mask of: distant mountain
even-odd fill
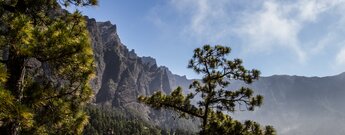
[[[138,57],[134,50],[129,51],[126,46],[122,44],[116,30],[116,26],[108,22],[97,22],[93,19],[88,19],[88,27],[92,40],[96,65],[96,77],[91,83],[95,93],[95,103],[102,105],[106,105],[127,110],[131,110],[143,119],[151,122],[166,128],[187,128],[195,131],[197,128],[196,124],[191,121],[175,119],[176,115],[168,111],[156,111],[144,105],[137,102],[138,95],[150,95],[159,90],[168,93],[178,86],[182,86],[186,93],[188,93],[188,87],[192,80],[188,80],[185,76],[174,75],[167,67],[158,67],[155,59],[151,57]],[[338,135],[345,135],[345,109],[344,105],[345,101],[345,73],[336,76],[322,77],[310,77],[279,75],[267,77],[262,77],[251,85],[247,85],[237,81],[233,81],[229,89],[236,89],[242,86],[246,86],[251,87],[255,90],[255,94],[260,94],[264,96],[264,104],[254,112],[240,111],[246,108],[238,108],[238,111],[230,115],[240,120],[244,120],[248,119],[257,121],[264,125],[273,125],[278,131],[279,135],[323,135],[327,134]]]
[[[345,110],[344,106],[345,98],[345,73],[336,76],[322,77],[308,77],[298,76],[276,75],[268,77],[263,77],[249,86],[256,90],[254,92],[264,96],[264,105],[253,112],[239,112],[232,114],[235,118],[243,120],[250,119],[257,121],[263,124],[273,125],[277,129],[279,134],[284,135],[324,135],[328,134],[337,135],[345,135]],[[233,89],[240,87],[243,83],[237,82],[229,88]]]

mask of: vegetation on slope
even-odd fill
[[[114,134],[115,135],[127,135],[125,134],[132,135],[161,135],[180,134],[186,135],[191,134],[185,131],[178,130],[174,131],[170,131],[162,130],[158,127],[151,124],[143,120],[133,112],[129,110],[125,110],[111,107],[107,106],[93,105],[89,105],[86,109],[87,114],[90,116],[89,124],[85,128],[83,134],[86,135],[106,135],[104,134],[110,135]]]

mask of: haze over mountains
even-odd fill
[[[94,52],[96,67],[96,78],[91,82],[95,93],[95,97],[94,101],[98,104],[109,105],[120,108],[133,110],[139,114],[142,118],[157,124],[163,127],[183,128],[188,127],[192,130],[196,130],[197,126],[192,121],[180,120],[175,120],[172,113],[168,111],[155,111],[144,105],[137,102],[138,95],[150,95],[159,90],[169,93],[178,86],[182,86],[187,94],[188,92],[188,87],[192,80],[188,80],[185,76],[174,75],[167,67],[158,67],[154,58],[148,57],[138,57],[134,50],[129,51],[126,46],[122,44],[116,30],[116,26],[108,22],[97,22],[93,19],[88,19],[88,27],[91,36]],[[345,109],[343,106],[345,94],[345,73],[336,76],[322,77],[310,77],[279,75],[261,78],[248,87],[254,88],[256,94],[260,94],[264,96],[264,103],[262,107],[258,108],[254,112],[240,111],[230,114],[237,119],[242,120],[248,119],[257,121],[264,125],[268,124],[273,126],[277,129],[278,134],[287,135],[294,135],[298,134],[305,135],[322,135],[327,134],[338,135],[345,134],[344,124],[345,118]],[[235,89],[246,84],[235,81],[230,85],[229,89]]]
[[[239,112],[235,113],[235,117],[241,119],[251,119],[259,122],[263,124],[267,124],[274,125],[280,135],[324,135],[328,134],[337,135],[341,135],[345,133],[344,125],[345,115],[345,108],[343,107],[345,92],[345,73],[339,74],[341,75],[326,77],[310,77],[296,76],[278,75],[267,77],[261,77],[259,81],[253,83],[250,87],[254,88],[256,92],[264,96],[264,104],[254,112]],[[240,83],[236,83],[231,87],[239,87]]]

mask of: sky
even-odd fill
[[[345,71],[345,0],[290,0],[288,1],[280,0],[167,0],[99,0],[99,6],[78,9],[84,14],[99,21],[110,21],[117,26],[118,34],[121,40],[130,50],[134,49],[138,56],[150,56],[156,59],[158,65],[165,66],[169,68],[173,73],[180,75],[185,75],[189,78],[199,78],[192,70],[187,68],[187,63],[193,54],[193,50],[206,44],[215,45],[223,45],[231,47],[233,49],[228,59],[238,58],[242,59],[246,68],[251,69],[253,68],[261,70],[262,76],[280,75],[317,76],[321,77],[339,74]]]

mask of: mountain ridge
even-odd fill
[[[134,113],[138,113],[142,119],[149,121],[166,129],[173,129],[185,127],[189,127],[192,129],[196,129],[197,127],[189,121],[178,119],[174,121],[173,113],[169,111],[155,110],[137,102],[137,97],[141,95],[147,96],[152,95],[155,91],[160,90],[168,94],[176,87],[189,82],[185,77],[174,74],[165,66],[157,66],[156,60],[151,57],[140,57],[135,53],[134,49],[130,50],[124,45],[121,42],[116,30],[116,25],[111,24],[109,21],[105,22],[96,22],[96,19],[87,19],[87,24],[92,42],[92,46],[94,50],[94,54],[96,67],[96,77],[91,82],[91,84],[95,94],[94,102],[100,105],[112,106],[118,108],[135,111]],[[180,124],[176,124],[177,121]]]
[[[185,93],[189,92],[188,86],[193,80],[179,75],[173,74],[166,66],[158,66],[156,60],[149,56],[139,57],[132,48],[130,51],[121,41],[116,31],[116,26],[108,22],[98,22],[94,19],[88,19],[88,27],[92,41],[96,67],[96,77],[90,82],[95,92],[95,97],[94,102],[98,104],[112,106],[128,110],[134,110],[144,119],[165,128],[186,128],[195,131],[199,129],[193,121],[181,120],[174,120],[172,111],[154,110],[144,105],[137,102],[137,96],[142,95],[146,96],[153,94],[155,91],[160,90],[168,94],[178,86],[182,87]],[[230,115],[240,120],[244,120],[248,119],[257,121],[265,125],[272,125],[277,129],[279,134],[286,135],[302,134],[306,135],[321,134],[329,134],[340,135],[345,134],[345,129],[340,131],[345,125],[341,122],[345,120],[345,109],[341,108],[345,95],[345,72],[336,75],[321,77],[308,77],[293,75],[275,75],[263,77],[249,85],[238,81],[233,81],[228,89],[237,89],[243,86],[254,88],[254,94],[260,94],[264,96],[264,102],[262,107],[258,108],[253,112],[236,112]]]

